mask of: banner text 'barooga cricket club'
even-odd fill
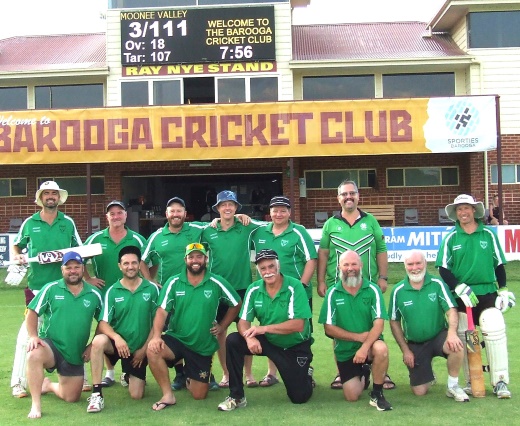
[[[177,160],[366,155],[414,153],[469,152],[496,149],[496,126],[495,98],[491,96],[472,97],[306,102],[293,102],[197,105],[56,110],[34,110],[0,113],[0,153],[3,164],[125,162],[141,161],[173,161]]]

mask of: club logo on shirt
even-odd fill
[[[370,297],[366,297],[362,299],[364,304],[368,306],[369,304],[370,306],[371,301]]]
[[[342,230],[342,226],[338,226],[336,230],[339,232],[343,231]]]
[[[200,371],[199,373],[199,377],[202,379],[206,379],[209,375],[210,374],[206,371]]]
[[[124,302],[125,298],[124,300],[124,297],[117,297],[113,300],[117,303],[122,302]]]
[[[145,301],[149,301],[150,299],[151,294],[149,293],[143,293],[143,300]]]
[[[308,360],[308,357],[297,357],[297,362],[300,367],[304,367],[306,364]]]
[[[204,290],[204,294],[207,299],[210,299],[212,295],[212,290]]]
[[[487,241],[480,241],[480,245],[482,249],[486,249],[488,244]]]
[[[437,298],[437,294],[435,293],[430,293],[428,296],[431,301],[434,302],[435,302]]]
[[[284,247],[290,242],[288,240],[284,240],[284,238],[281,242],[281,246]]]
[[[360,223],[360,228],[363,230],[367,230],[367,224],[363,223],[361,225]]]
[[[85,299],[84,298],[83,303],[86,308],[90,307],[91,303],[89,300]]]

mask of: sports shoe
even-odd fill
[[[115,384],[115,380],[107,376],[108,377],[103,378],[101,382],[101,386],[104,387],[110,387],[114,385]]]
[[[496,394],[498,399],[507,399],[511,398],[511,393],[508,389],[506,384],[502,381],[499,381],[493,390],[494,394]]]
[[[12,387],[12,396],[18,398],[24,398],[28,396],[28,393],[25,387],[24,387],[19,383]]]
[[[213,374],[211,374],[210,377],[209,386],[209,390],[212,391],[219,391],[220,389],[220,387],[218,383],[217,383]],[[172,385],[173,387],[173,384]]]
[[[130,386],[129,385],[127,375],[126,373],[122,373],[120,377],[120,382],[121,386],[126,387]]]
[[[472,384],[468,381],[464,387],[462,388],[464,392],[468,395],[472,395],[471,385]]]
[[[100,412],[104,407],[104,398],[99,394],[101,393],[93,393],[87,400],[88,404],[87,411],[89,413],[93,413]]]
[[[88,392],[92,391],[92,386],[89,384],[87,379],[84,379],[82,390],[82,392]]]
[[[180,389],[186,388],[186,376],[183,374],[177,374],[175,378],[172,382],[171,385],[171,389],[177,391],[182,390]]]
[[[457,402],[469,402],[469,397],[459,385],[455,385],[455,386],[451,388],[447,387],[446,390],[446,396],[452,398]]]
[[[218,410],[223,411],[231,411],[236,409],[237,408],[242,408],[247,406],[247,402],[246,397],[244,397],[238,400],[228,396],[223,402],[218,405]]]
[[[385,400],[383,393],[381,392],[377,392],[371,391],[370,394],[370,405],[376,407],[378,411],[388,411],[393,409],[393,408],[389,402]]]

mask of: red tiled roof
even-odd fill
[[[102,33],[92,33],[88,34],[49,35],[41,36],[20,36],[0,40],[0,72],[29,72],[65,70],[82,70],[106,68],[106,35]]]
[[[455,44],[449,35],[435,33],[428,37],[427,24],[418,22],[392,22],[390,23],[361,23],[314,25],[297,25],[292,27],[293,47],[293,61],[315,61],[405,59],[423,58],[462,57],[468,55]]]

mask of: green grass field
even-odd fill
[[[150,406],[162,396],[150,372],[145,397],[142,401],[134,401],[129,398],[126,390],[118,384],[104,391],[105,409],[99,414],[86,414],[88,394],[84,393],[79,403],[70,404],[59,400],[52,394],[42,397],[43,418],[39,420],[30,420],[26,418],[31,402],[30,398],[18,399],[11,397],[10,380],[16,335],[23,318],[24,300],[22,288],[7,287],[3,282],[6,273],[0,269],[0,310],[2,314],[0,371],[1,425],[16,425],[27,422],[37,422],[43,425],[69,424],[82,425],[99,423],[115,425],[124,423],[160,425],[164,424],[217,425],[268,425],[272,424],[303,425],[311,424],[328,425],[343,423],[350,424],[411,424],[417,421],[432,425],[444,425],[450,423],[477,424],[516,424],[520,411],[516,402],[520,399],[520,387],[519,382],[520,358],[516,349],[520,344],[520,306],[505,314],[510,352],[510,389],[513,395],[512,400],[498,400],[494,397],[486,374],[488,396],[482,399],[471,399],[470,403],[457,403],[443,395],[447,377],[445,361],[437,359],[433,362],[438,381],[426,397],[413,397],[409,388],[407,371],[402,361],[402,356],[387,326],[384,332],[390,353],[390,375],[397,385],[395,390],[385,392],[385,397],[395,406],[392,412],[378,412],[368,404],[368,394],[363,395],[360,401],[352,404],[344,401],[341,391],[331,390],[329,385],[335,373],[331,341],[324,336],[322,326],[316,324],[322,299],[315,295],[314,304],[315,343],[313,347],[315,375],[317,386],[310,401],[302,405],[293,405],[288,401],[283,384],[267,388],[246,389],[248,407],[230,413],[218,412],[217,405],[228,395],[225,390],[211,392],[205,401],[194,401],[186,390],[176,392],[177,405],[160,412],[153,412]],[[520,296],[520,262],[511,262],[507,266],[509,289]],[[262,357],[255,357],[253,366],[256,379],[260,380],[266,372],[267,360]],[[389,283],[395,283],[402,278],[404,271],[402,264],[390,264]],[[216,361],[215,374],[219,381],[221,373]],[[116,369],[116,377],[120,374],[119,365]]]

